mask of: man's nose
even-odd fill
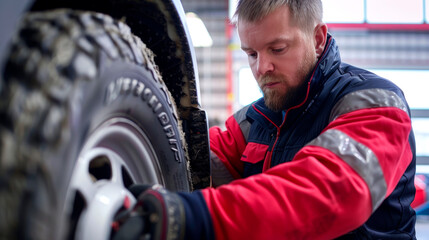
[[[274,70],[274,66],[272,62],[270,61],[269,57],[265,56],[261,54],[258,56],[257,63],[257,70],[260,75],[263,75],[267,73],[275,71]]]

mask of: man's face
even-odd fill
[[[242,20],[238,22],[238,32],[240,39],[242,48],[248,56],[248,60],[253,74],[257,81],[259,86],[263,92],[265,101],[267,107],[274,111],[280,111],[293,106],[304,99],[307,88],[307,78],[314,67],[317,60],[315,46],[315,42],[311,33],[308,37],[299,27],[291,23],[289,10],[286,6],[278,9],[261,20],[256,22],[248,22]]]

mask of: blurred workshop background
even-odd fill
[[[417,144],[418,163],[416,183],[418,187],[414,206],[419,214],[417,227],[418,239],[429,239],[428,203],[429,185],[429,27],[429,0],[322,0],[324,7],[324,20],[328,25],[329,31],[337,40],[343,61],[358,66],[365,68],[391,80],[401,87],[412,110],[412,122]],[[194,44],[198,66],[202,106],[208,113],[210,125],[222,126],[227,117],[240,108],[259,98],[261,94],[248,66],[247,57],[240,49],[240,44],[235,28],[229,21],[235,9],[236,0],[182,0],[183,7],[187,15],[188,23]]]

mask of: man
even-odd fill
[[[264,95],[262,99],[240,110],[226,121],[226,131],[216,128],[210,129],[210,135],[213,164],[213,180],[217,188],[206,189],[189,194],[168,192],[162,189],[144,191],[140,198],[146,212],[157,213],[161,220],[148,221],[153,236],[183,236],[187,239],[215,238],[224,239],[415,239],[415,214],[410,205],[414,197],[415,145],[411,127],[410,112],[401,90],[389,81],[364,70],[342,63],[335,41],[327,32],[327,27],[322,21],[322,6],[320,0],[240,0],[235,16],[242,49],[248,56],[249,65]]]

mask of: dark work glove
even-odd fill
[[[120,223],[120,227],[114,235],[114,240],[139,239],[144,236],[148,239],[159,240],[180,240],[184,239],[185,229],[185,210],[181,198],[175,193],[170,192],[158,185],[153,186],[143,185],[136,185],[130,188],[131,193],[135,195],[137,199],[137,202],[127,218]]]

